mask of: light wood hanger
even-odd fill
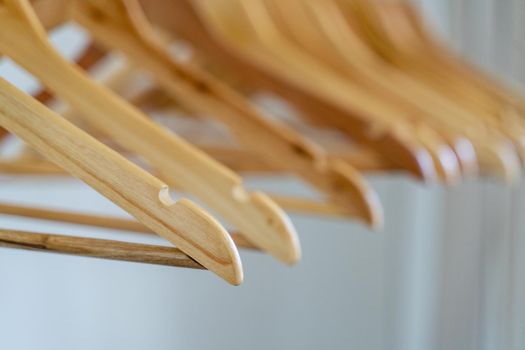
[[[207,14],[205,9],[199,9],[198,2],[188,1],[143,1],[142,4],[149,18],[157,25],[168,31],[173,35],[186,38],[215,63],[220,63],[221,69],[230,70],[230,76],[241,76],[263,89],[269,90],[283,97],[301,112],[302,116],[314,123],[342,130],[353,138],[375,149],[394,163],[419,178],[426,179],[433,179],[435,174],[429,155],[423,147],[416,147],[406,140],[404,144],[403,132],[380,135],[370,135],[370,125],[359,117],[358,111],[346,108],[330,102],[313,91],[314,87],[301,85],[288,75],[284,75],[272,68],[272,60],[257,53],[239,49],[230,39],[230,35],[246,34],[237,21],[227,21],[229,29],[221,25],[220,17],[216,22],[211,14]],[[341,121],[350,117],[354,122],[351,127]],[[203,3],[203,8],[208,4]],[[245,42],[245,47],[250,42]]]
[[[236,149],[230,150],[220,146],[215,148],[192,143],[208,154],[233,170],[239,172],[264,173],[289,172],[294,169],[288,169],[286,164],[279,163],[271,166],[256,154]],[[274,194],[269,195],[279,206],[288,211],[300,214],[319,215],[333,217],[349,217],[355,215],[354,211],[349,211],[342,207],[330,203],[300,198]],[[44,161],[32,151],[31,157],[6,161],[0,161],[0,172],[10,174],[56,175],[64,173],[61,169]],[[105,80],[103,84],[124,97],[123,91],[135,82],[130,75],[131,67],[124,67]],[[156,109],[159,102],[163,104],[174,104],[173,100],[168,97],[151,95],[146,91],[146,96],[125,96],[131,102],[142,109]],[[366,154],[362,154],[341,155],[334,156],[360,165],[366,170],[388,170],[371,154]],[[77,59],[77,64],[84,69],[89,69],[104,58],[105,52],[95,45],[91,43]],[[52,102],[54,96],[44,89],[35,94],[35,98],[45,104]],[[74,120],[70,110],[61,111],[61,115],[69,120]],[[163,94],[162,90],[156,90],[159,94]],[[172,189],[177,189],[176,184]],[[192,139],[191,134],[188,139]]]
[[[428,27],[416,7],[405,1],[395,1],[386,3],[375,1],[372,5],[376,6],[383,24],[387,24],[386,16],[393,17],[398,25],[403,26],[404,37],[397,38],[391,35],[390,41],[407,54],[413,53],[422,48],[432,53],[431,57],[433,64],[439,64],[463,78],[463,82],[468,82],[472,87],[480,90],[479,92],[485,94],[485,98],[493,99],[484,107],[495,108],[493,112],[500,112],[502,117],[514,109],[518,113],[525,113],[525,98],[495,79],[466,61],[444,45]]]
[[[214,134],[213,130],[208,132],[205,127],[199,127],[198,134],[184,134],[177,130],[177,133],[188,139],[191,139],[193,144],[232,169],[239,172],[267,173],[278,172],[289,172],[285,164],[271,165],[249,151],[236,148],[230,148],[222,144],[226,140],[218,139],[215,144],[209,144],[209,136],[207,144],[199,144],[198,139],[200,134],[208,135]],[[140,77],[135,77],[134,67],[128,66],[116,72],[103,83],[141,109],[149,112],[166,110],[171,111],[176,110],[178,115],[183,115],[187,117],[193,117],[190,111],[182,111],[177,102],[165,95],[163,91],[153,86],[142,91],[133,91],[133,94],[129,95],[129,86],[133,86]],[[342,159],[364,172],[396,172],[396,166],[389,162],[385,162],[385,158],[369,149],[349,144],[343,140],[327,139],[308,134],[308,136],[323,146],[328,156]],[[86,57],[94,57],[96,50],[101,54],[100,59],[105,55],[95,46],[89,46],[86,53]],[[36,95],[37,99],[42,97],[47,100],[49,93],[42,91]],[[90,65],[83,65],[81,56],[78,61],[80,66],[85,68]],[[283,205],[280,201],[276,200],[277,204]],[[293,208],[283,206],[287,209]]]
[[[476,148],[484,166],[484,173],[503,175],[506,180],[511,181],[519,176],[519,164],[504,164],[509,157],[503,152],[515,153],[513,149],[507,149],[505,137],[510,135],[503,135],[486,128],[479,118],[478,111],[469,111],[438,94],[430,87],[381,63],[352,32],[350,27],[346,25],[341,13],[332,1],[289,1],[283,2],[267,0],[265,2],[283,33],[296,44],[350,78],[366,86],[384,99],[393,102],[396,106],[423,123],[431,125],[450,140],[452,145],[462,143],[452,141],[466,131],[472,141],[476,141]],[[463,168],[468,168],[469,157],[467,152],[467,158],[463,160]],[[293,8],[293,16],[288,15]],[[460,151],[464,146],[457,147]],[[463,155],[458,151],[458,156]],[[511,159],[517,159],[514,155]]]
[[[230,148],[221,144],[223,140],[219,140],[214,144],[200,144],[196,141],[192,141],[193,144],[203,150],[208,154],[235,171],[253,173],[289,172],[285,164],[271,165],[249,151],[236,148]],[[354,145],[350,145],[346,142],[336,142],[332,139],[328,140],[314,138],[312,139],[320,143],[327,152],[328,156],[342,159],[361,171],[369,173],[374,172],[395,172],[400,170],[392,163],[386,162],[384,158],[371,150]],[[144,90],[136,95],[127,97],[133,104],[146,111],[157,111],[165,109],[170,111],[177,110],[180,115],[191,116],[187,111],[180,110],[180,106],[158,89],[154,88],[150,90]],[[132,76],[126,74],[116,81],[105,83],[115,91],[123,91],[133,84]],[[199,135],[179,133],[188,139],[194,139]],[[201,127],[198,132],[207,135],[213,132]],[[275,201],[283,207],[282,202],[271,196]],[[283,206],[288,210],[292,207]]]
[[[353,67],[349,73],[355,78],[360,75],[366,80],[387,90],[392,94],[403,98],[405,103],[409,101],[411,106],[406,106],[410,109],[417,108],[410,114],[425,115],[432,113],[442,113],[447,116],[450,112],[436,110],[428,95],[434,91],[421,91],[425,86],[414,86],[414,81],[407,81],[408,76],[397,74],[394,70],[386,71],[380,65],[375,53],[356,34],[348,24],[334,0],[320,2],[314,1],[306,1],[307,9],[312,15],[314,23],[319,27],[319,34],[323,34],[324,42],[332,48],[331,53],[339,55],[342,60],[338,65],[333,65],[334,56],[332,54],[332,64],[334,68],[342,69],[342,67],[350,65]],[[468,177],[474,176],[478,170],[472,145],[461,140],[461,136],[459,136],[447,128],[434,124],[434,128],[440,129],[456,154],[463,174]],[[427,104],[421,103],[422,99]]]
[[[134,64],[152,73],[155,79],[167,92],[191,110],[217,118],[229,126],[238,140],[267,162],[277,164],[285,163],[296,174],[325,193],[333,204],[341,206],[340,212],[346,212],[374,227],[382,225],[382,211],[377,196],[357,171],[349,165],[337,159],[327,159],[320,148],[314,145],[292,130],[268,120],[236,94],[217,80],[196,70],[178,63],[172,59],[143,16],[138,3],[133,0],[106,2],[92,0],[87,2],[77,2],[72,13],[73,18],[87,28],[99,43],[116,50],[124,51]]]
[[[487,137],[478,137],[480,140],[478,147],[478,152],[481,147],[481,155],[483,158],[483,165],[490,169],[486,172],[490,173],[491,169],[496,167],[496,171],[510,181],[516,177],[518,172],[512,169],[518,169],[517,164],[509,164],[515,157],[505,156],[501,153],[513,151],[507,150],[506,143],[499,143],[490,148],[493,143],[487,141]],[[434,155],[443,158],[443,162],[437,161],[438,169],[443,176],[451,182],[454,177],[455,163],[448,149],[444,147],[442,142],[439,142],[439,137],[436,135],[432,135],[432,131],[426,130],[422,136],[422,140],[426,140],[427,145],[436,149]],[[441,113],[448,114],[446,120],[456,121],[457,118],[451,118],[458,113],[451,112],[450,108]],[[459,146],[455,148],[461,150],[465,149],[465,142],[453,142]],[[456,130],[463,131],[465,127],[455,122]],[[468,157],[462,157],[468,159],[473,152],[457,152],[463,156],[465,153]],[[415,99],[420,100],[429,106],[428,99],[422,98]],[[463,168],[467,169],[472,167],[463,162]],[[402,91],[408,91],[411,89],[396,89]],[[448,169],[441,165],[443,164],[448,165]],[[296,11],[294,18],[297,18],[298,14]],[[309,35],[309,42],[311,42],[312,37]],[[385,81],[384,78],[375,81]],[[469,126],[468,130],[475,131]],[[470,125],[477,125],[471,121]],[[328,2],[323,2],[323,4],[328,4]],[[486,143],[490,146],[485,147]]]
[[[294,229],[289,219],[283,211],[263,193],[246,191],[242,185],[242,181],[237,175],[180,139],[157,125],[139,111],[106,89],[91,80],[78,68],[72,65],[57,53],[48,41],[45,33],[28,2],[20,0],[4,0],[0,8],[0,16],[2,27],[0,34],[0,52],[8,56],[37,77],[49,88],[63,98],[81,113],[82,118],[101,130],[124,147],[143,157],[165,177],[178,184],[186,191],[195,195],[203,200],[242,232],[252,242],[285,263],[294,263],[300,258],[300,250],[298,240]]]
[[[284,163],[278,167],[272,166],[260,159],[255,154],[232,145],[224,145],[225,139],[221,138],[211,144],[210,134],[215,136],[216,129],[207,131],[207,126],[196,128],[197,133],[193,132],[186,134],[180,130],[175,131],[181,135],[192,140],[192,144],[235,171],[245,173],[246,175],[273,174],[279,175],[290,172]],[[361,171],[369,173],[386,173],[395,174],[398,170],[394,164],[384,163],[384,158],[378,157],[377,153],[350,145],[342,140],[337,141],[331,138],[329,139],[318,139],[328,148],[330,156],[334,156],[356,165]],[[39,155],[25,146],[15,158],[0,160],[0,172],[5,174],[62,175],[63,170],[46,161]],[[145,91],[145,95],[139,94],[129,101],[147,110],[156,110],[161,103],[162,107],[173,111],[172,102],[160,90]],[[313,211],[308,214],[328,214],[332,211],[339,215],[343,213],[328,203],[318,203],[319,208],[327,208],[317,212]],[[303,205],[291,207],[281,202],[282,197],[269,196],[285,209],[294,211],[300,209]],[[202,133],[209,140],[204,143],[199,143]],[[120,88],[114,88],[113,81],[108,84],[113,90],[118,92]],[[128,76],[122,83],[126,86],[130,86]],[[39,93],[35,96],[48,95],[44,90],[43,94]],[[312,204],[304,204],[305,207],[313,207]],[[66,113],[62,112],[64,117],[68,114],[66,109]],[[292,202],[298,203],[298,198]],[[117,145],[111,145],[114,149]]]
[[[260,19],[259,31],[261,40],[266,41],[266,47],[271,48],[277,55],[282,54],[284,58],[290,58],[294,52],[284,50],[287,45],[283,42],[278,48],[276,44],[279,40],[276,28],[269,27],[272,25],[270,16],[266,15],[263,6],[263,2],[249,1],[245,1],[247,11],[252,9],[253,21]],[[496,173],[507,179],[513,180],[519,172],[519,168],[513,163],[507,161],[509,157],[500,155],[500,147],[505,149],[503,145],[498,144],[498,149],[487,149],[487,152],[483,152],[485,163],[489,163],[490,169],[495,169]],[[425,130],[425,125],[417,125],[416,130],[422,130],[414,132],[417,138],[433,151],[434,158],[438,162],[440,161],[439,156],[444,153],[434,148],[439,143],[429,138],[433,136],[431,130]],[[388,109],[383,108],[382,112],[376,107],[376,115],[385,115],[389,114],[392,116],[397,115],[397,120],[402,120],[404,115],[401,115],[394,105],[390,105]],[[378,106],[370,100],[371,95],[367,95],[369,101],[368,106]],[[382,99],[382,108],[389,104]],[[312,71],[312,64],[304,71]],[[361,101],[365,100],[365,95],[361,94],[360,99]],[[350,95],[356,95],[356,91],[352,89]],[[484,151],[485,143],[480,143],[480,146]],[[302,60],[298,56],[296,60]],[[288,64],[293,63],[289,60]],[[304,60],[304,54],[302,58]],[[444,168],[438,168],[443,170]]]
[[[371,47],[386,61],[414,74],[418,74],[420,78],[437,83],[435,86],[440,88],[442,92],[453,90],[457,96],[461,96],[464,104],[473,99],[477,104],[476,97],[472,95],[473,91],[467,84],[456,77],[450,75],[450,70],[446,69],[440,72],[445,76],[439,76],[440,66],[432,63],[430,58],[421,56],[421,42],[417,39],[420,37],[413,29],[406,17],[400,14],[391,3],[367,2],[356,0],[337,0],[341,10],[348,19],[368,42]],[[490,102],[481,96],[481,102]],[[395,32],[390,29],[394,24],[396,28]],[[415,68],[408,68],[411,61]],[[452,80],[446,79],[449,75]],[[388,19],[387,14],[392,18]]]
[[[285,59],[289,67],[293,67],[297,66],[299,61],[306,63],[306,58],[291,50],[288,44],[284,43],[272,23],[271,17],[265,12],[263,3],[255,1],[241,1],[248,13],[252,15],[252,21],[260,23],[259,27],[255,26],[258,30],[259,38],[263,43],[267,49],[271,50],[276,56]],[[476,144],[484,152],[481,152],[483,164],[495,172],[502,177],[511,181],[518,177],[520,172],[519,163],[516,159],[514,152],[504,140],[500,140],[496,138],[494,147],[487,147],[484,141]],[[376,111],[375,116],[387,115],[392,116],[397,113],[397,118],[388,120],[384,119],[381,121],[394,126],[394,120],[402,120],[403,116],[396,112],[391,105],[388,109],[385,102],[381,103],[373,103],[372,96],[360,93],[359,95],[358,90],[351,89],[349,95],[354,97],[358,96],[361,102],[368,100],[367,106]],[[312,63],[308,65],[303,65],[303,74],[311,73],[316,69]],[[417,125],[418,130],[424,128],[424,125]],[[421,132],[416,132],[413,134],[422,137]],[[320,81],[322,76],[317,76],[316,80]],[[431,133],[429,131],[423,134],[426,135]],[[295,59],[291,57],[296,55]]]
[[[197,1],[200,7],[211,14],[223,24],[229,25],[233,21],[238,21],[244,17],[243,34],[252,33],[249,37],[249,49],[258,56],[265,55],[273,68],[278,70],[281,74],[292,75],[296,81],[328,99],[333,103],[341,105],[350,110],[361,109],[362,122],[369,124],[368,134],[382,136],[392,132],[398,136],[403,135],[402,139],[418,148],[424,148],[417,136],[417,130],[411,126],[408,122],[392,118],[392,111],[385,105],[375,100],[358,86],[348,84],[348,82],[327,70],[293,48],[281,37],[271,23],[271,19],[264,10],[262,3],[255,1],[214,2],[213,6],[208,3]],[[346,129],[353,129],[355,120],[348,117],[339,120],[340,124],[346,125]],[[246,46],[245,37],[239,42],[235,32],[230,39],[237,40],[237,45]]]
[[[134,86],[141,77],[135,77],[137,69],[128,65],[114,72],[103,81],[105,85],[141,109],[149,112],[161,109],[177,110],[179,114],[192,117],[192,113],[188,111],[182,111],[181,106],[161,89],[154,86],[148,87],[141,91],[133,91],[133,95],[129,95],[129,87]],[[228,167],[236,171],[262,171],[266,172],[272,169],[286,170],[286,164],[276,164],[270,165],[248,150],[229,150],[221,144],[219,139],[215,148],[205,145],[194,144],[215,158],[227,162]],[[340,145],[334,153],[332,145],[328,149],[328,156],[340,158],[355,166],[360,170],[369,172],[390,171],[396,171],[395,167],[392,163],[386,162],[376,153],[361,147],[354,147],[348,151],[346,146]],[[94,43],[89,43],[75,61],[79,66],[88,71],[97,66],[104,63],[106,52]],[[45,104],[49,103],[54,96],[44,89],[35,94],[35,98]],[[327,140],[321,140],[321,145],[325,150]],[[180,134],[188,139],[192,139],[193,135]],[[62,112],[64,116],[69,113]],[[318,138],[313,138],[316,143]]]
[[[19,137],[34,148],[83,181],[135,217],[149,228],[171,242],[206,267],[232,284],[240,284],[242,280],[242,268],[238,253],[230,237],[218,222],[190,201],[182,199],[176,202],[170,198],[168,187],[160,181],[114,152],[31,98],[0,78],[0,125]]]
[[[376,1],[351,1],[339,0],[340,5],[343,13],[360,28],[360,32],[368,41],[378,54],[396,67],[419,79],[424,81],[456,104],[469,111],[471,115],[476,116],[478,125],[486,124],[488,129],[502,134],[509,138],[514,144],[523,163],[525,159],[525,125],[515,112],[509,110],[509,106],[496,105],[491,97],[480,93],[479,84],[471,84],[449,64],[445,64],[438,58],[443,56],[435,46],[420,40],[419,29],[412,27],[412,22],[405,13],[399,11],[398,4]]]
[[[380,21],[387,27],[389,23],[388,18],[394,18],[396,23],[400,23],[409,29],[404,30],[413,36],[411,41],[410,36],[404,40],[404,44],[413,43],[412,51],[404,50],[409,54],[417,54],[421,55],[421,51],[432,53],[425,56],[435,68],[439,69],[439,73],[469,85],[469,89],[461,89],[459,93],[471,92],[472,98],[465,96],[464,98],[469,107],[482,113],[485,118],[487,113],[499,124],[498,127],[510,132],[522,149],[524,143],[523,130],[525,126],[525,122],[522,117],[525,113],[525,98],[488,75],[455,54],[438,40],[432,31],[427,28],[419,14],[414,7],[402,2],[396,2],[380,7],[381,2],[374,0],[375,9],[380,8]],[[443,90],[451,95],[451,90]],[[397,45],[401,48],[404,46]]]
[[[282,173],[289,172],[284,163],[279,167],[272,167],[252,153],[238,149],[228,149],[223,146],[213,147],[207,145],[193,144],[198,147],[214,158],[236,171],[252,173]],[[48,176],[65,175],[64,170],[45,160],[38,153],[26,148],[21,151],[22,155],[12,159],[0,161],[0,173],[15,175],[31,175]],[[346,218],[351,215],[342,208],[325,202],[275,194],[269,194],[270,198],[287,211],[303,214]],[[366,170],[383,171],[388,170],[371,154],[357,154],[345,155],[348,161],[359,164]],[[118,92],[126,87],[133,85],[133,81],[126,72],[130,71],[129,67],[125,67],[107,79],[104,84],[114,91]],[[77,61],[82,68],[90,68],[90,63],[97,62],[104,57],[104,52],[93,45],[89,45],[84,53],[80,55]],[[132,103],[147,109],[157,106],[158,101],[166,101],[166,97],[152,97],[154,101],[137,101],[133,96],[127,96]],[[45,89],[35,93],[35,98],[42,103],[52,103],[54,96]],[[66,109],[61,115],[68,120],[77,121]],[[236,245],[240,238],[236,237]],[[172,188],[177,191],[177,186]],[[138,98],[143,99],[139,94]]]
[[[515,181],[519,177],[520,171],[520,164],[513,149],[506,140],[498,135],[491,135],[491,130],[484,130],[484,134],[480,134],[469,128],[467,130],[469,138],[476,140],[475,144],[479,159],[484,169],[488,169],[493,173],[511,182]],[[288,59],[295,54],[297,59],[288,60],[288,64],[292,65],[293,62],[300,60],[305,60],[305,55],[299,56],[296,51],[286,50],[286,46],[290,46],[290,42],[278,44],[284,37],[276,32],[279,31],[269,12],[265,12],[264,2],[262,1],[242,1],[240,2],[246,4],[245,9],[251,11],[253,23],[260,22],[259,30],[260,38],[264,42],[267,48],[273,50],[276,55],[280,55],[283,59]],[[394,105],[380,99],[384,108],[382,112],[377,106],[377,104],[369,103],[372,106],[376,106],[377,115],[383,114],[397,117],[394,119],[402,121],[406,117],[406,113],[402,112]],[[466,129],[463,124],[457,124],[455,132],[461,132]],[[416,132],[421,142],[429,132],[425,132],[422,136],[420,132]],[[311,63],[305,71],[312,72],[314,69]],[[449,118],[447,125],[457,121],[455,118]],[[374,96],[369,94],[366,96],[371,103]],[[361,100],[365,100],[365,94],[358,95]],[[355,96],[357,91],[351,90],[350,95]],[[423,129],[424,124],[416,127]],[[293,17],[297,19],[296,12]],[[442,120],[447,121],[446,117]],[[359,86],[354,84],[355,87]]]
[[[460,76],[466,81],[470,82],[472,86],[482,90],[502,106],[500,117],[504,122],[515,121],[517,116],[521,122],[523,119],[518,117],[525,115],[525,96],[524,92],[515,90],[507,86],[496,78],[488,74],[467,61],[441,43],[434,33],[423,23],[421,15],[417,9],[407,3],[398,3],[388,9],[392,9],[398,13],[403,14],[405,19],[419,37],[426,50],[431,50],[435,60]]]
[[[277,28],[289,41],[308,54],[334,69],[340,71],[354,81],[358,82],[372,94],[380,96],[386,101],[391,100],[399,107],[401,101],[389,98],[388,94],[377,95],[384,86],[387,79],[374,70],[367,70],[367,60],[358,61],[353,68],[349,68],[349,62],[338,55],[337,49],[332,46],[330,41],[319,28],[315,18],[310,15],[308,5],[321,7],[313,10],[314,14],[326,7],[330,2],[304,1],[264,1],[265,6],[271,15]],[[434,150],[431,154],[435,157],[434,162],[439,175],[446,182],[453,183],[458,181],[461,174],[456,156],[445,142],[441,140],[438,134],[427,133],[425,136],[420,138],[427,148]],[[354,53],[352,49],[347,46],[345,41],[345,48]],[[408,113],[422,113],[413,110]],[[364,75],[366,79],[358,79]],[[473,166],[468,166],[469,171]],[[371,79],[373,84],[369,84]]]
[[[382,98],[395,102],[398,107],[405,104],[406,113],[414,114],[429,113],[430,105],[426,104],[426,108],[410,108],[407,103],[413,104],[413,100],[418,100],[417,95],[413,95],[410,86],[399,85],[399,79],[404,77],[394,76],[374,65],[376,58],[345,25],[337,8],[332,1],[296,1],[278,2],[266,1],[265,3],[272,12],[273,17],[284,33],[298,45],[327,64],[375,92],[380,93]],[[461,152],[465,148],[464,141],[455,142],[450,143],[456,151],[464,175],[471,176],[475,174],[477,167],[472,152]],[[455,173],[456,165],[454,160],[448,159],[447,163],[451,163],[455,165],[447,169],[439,168],[440,162],[435,162],[442,176],[453,181],[459,175]],[[284,6],[289,6],[294,9],[294,15],[291,19],[284,11],[288,9]],[[449,150],[444,149],[442,153],[447,154]],[[459,143],[463,146],[454,146]]]

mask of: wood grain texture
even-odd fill
[[[47,40],[45,31],[39,23],[28,2],[19,0],[5,2],[10,6],[0,9],[0,16],[3,30],[0,34],[0,52],[8,56],[37,77],[52,91],[65,100],[81,113],[82,118],[108,135],[125,148],[143,157],[165,177],[176,183],[186,191],[197,196],[218,212],[256,244],[285,263],[296,263],[300,257],[300,248],[295,230],[290,220],[282,210],[264,194],[259,192],[249,192],[244,189],[240,177],[192,146],[152,121],[138,110],[107,89],[93,81],[77,67],[72,65],[55,51]]]
[[[208,268],[232,284],[239,284],[242,280],[242,269],[238,253],[229,235],[214,219],[187,199],[174,202],[169,197],[167,186],[159,180],[100,143],[5,81],[0,79],[0,125],[19,137],[39,152],[83,181],[132,215],[152,230],[168,240]]]

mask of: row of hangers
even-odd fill
[[[0,203],[0,213],[145,233],[154,233],[170,241],[176,248],[0,229],[0,245],[175,266],[206,268],[233,284],[240,284],[244,276],[237,248],[259,249],[290,265],[301,258],[296,230],[284,210],[357,219],[372,227],[380,227],[383,219],[380,199],[364,178],[362,171],[405,172],[422,181],[451,184],[480,175],[496,177],[510,183],[518,181],[525,158],[525,101],[517,94],[460,59],[437,40],[411,5],[383,0],[169,0],[34,0],[0,0],[0,52],[36,77],[47,88],[31,97],[0,79],[0,126],[23,140],[28,147],[15,159],[0,160],[0,171],[9,174],[55,175],[65,173],[79,178],[139,221],[47,210]],[[292,174],[323,193],[323,200],[311,200],[247,190],[239,173]],[[72,21],[88,31],[92,41],[74,63],[67,60],[50,43],[47,32]],[[237,233],[228,233],[214,217],[188,199],[172,200],[169,188],[191,194],[219,214]],[[115,52],[125,57],[125,63],[111,70],[102,81],[94,79],[95,71],[109,66]],[[228,132],[218,132],[217,124],[225,126]],[[159,124],[159,115],[167,116],[163,124]]]

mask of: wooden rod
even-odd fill
[[[115,241],[91,238],[58,235],[8,230],[0,230],[0,247],[35,251],[59,253],[71,255],[142,263],[198,269],[204,269],[204,267],[177,248]]]

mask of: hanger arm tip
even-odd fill
[[[204,211],[190,200],[182,198],[176,202],[173,206],[177,207],[178,213],[182,215],[180,220],[191,221],[191,233],[183,236],[191,240],[187,249],[192,253],[192,257],[232,285],[240,285],[243,280],[243,272],[241,260],[237,249],[231,237],[218,221]]]

